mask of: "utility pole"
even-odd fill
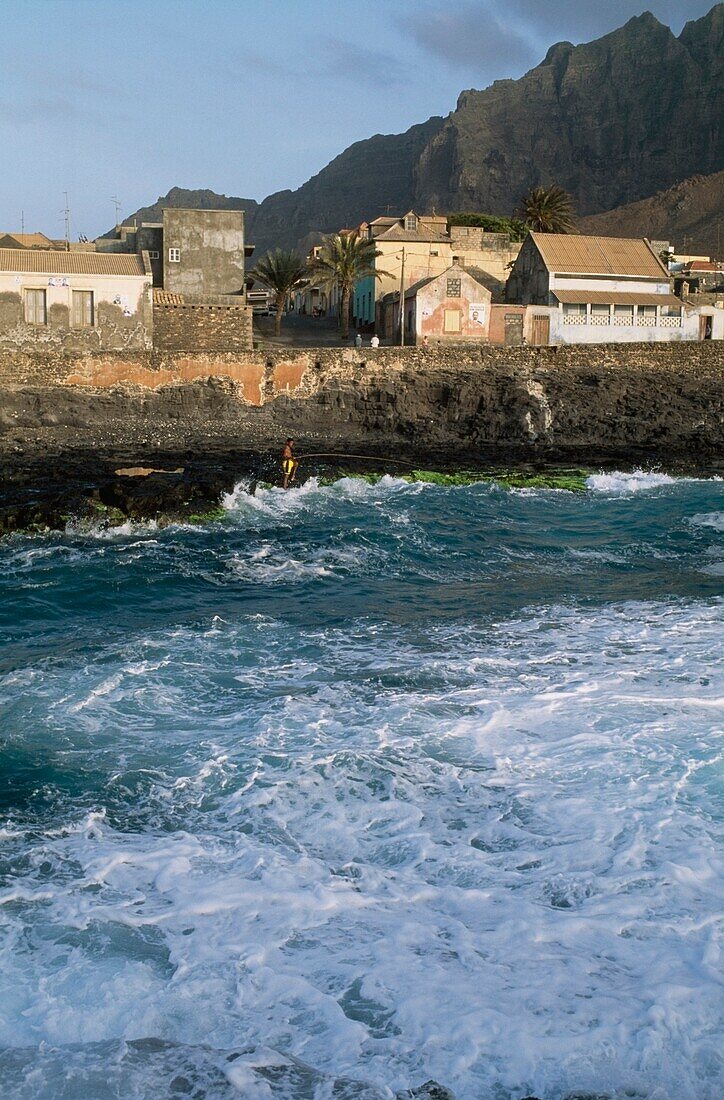
[[[24,210],[21,210],[21,234],[24,234],[25,229],[24,216]]]
[[[400,346],[403,347],[405,342],[404,311],[404,284],[405,262],[405,249],[403,245],[402,254],[400,288]]]
[[[111,200],[113,202],[115,210],[115,225],[120,225],[120,217],[121,203],[115,195]]]
[[[68,196],[68,192],[64,191],[63,193],[65,197],[65,206],[63,211],[65,224],[65,241],[66,251],[70,251],[70,212]]]

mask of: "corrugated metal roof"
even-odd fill
[[[579,290],[564,290],[554,289],[552,292],[561,303],[580,304],[590,303],[595,304],[640,305],[682,305],[681,299],[672,294],[659,294],[611,292]]]
[[[659,279],[668,278],[668,272],[646,240],[569,234],[531,233],[531,237],[549,270],[556,273],[634,276]]]
[[[123,276],[137,276],[146,274],[141,256],[129,253],[72,252],[49,250],[0,249],[0,272],[35,273],[50,275],[85,274]]]

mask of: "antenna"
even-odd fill
[[[65,206],[63,211],[65,226],[65,243],[66,251],[70,251],[70,209],[69,205],[68,192],[64,191],[63,193],[65,197]]]
[[[122,205],[120,201],[117,196],[113,196],[111,200],[113,202],[115,209],[115,224],[119,225],[121,220],[120,215],[121,207]]]
[[[24,234],[25,223],[24,222],[24,210],[21,210],[21,234]]]

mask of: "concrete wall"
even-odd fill
[[[150,276],[69,274],[55,277],[34,273],[4,273],[0,274],[0,347],[14,349],[52,348],[58,351],[96,351],[100,349],[151,348],[153,327]],[[94,323],[92,327],[78,328],[72,326],[72,294],[74,290],[91,291],[94,297]],[[45,290],[48,324],[27,324],[23,293],[30,289]]]
[[[154,305],[154,347],[160,351],[204,352],[251,351],[253,346],[252,325],[252,309],[246,306],[214,305],[187,303],[183,305]]]
[[[187,301],[203,301],[212,296],[244,293],[245,264],[244,243],[244,213],[239,211],[197,210],[166,208],[163,212],[163,288],[169,292],[183,294]],[[171,248],[180,250],[180,260],[176,262],[169,259]]]

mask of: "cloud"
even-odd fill
[[[504,16],[505,8],[497,15],[494,4],[484,0],[464,0],[454,5],[436,1],[427,5],[418,5],[412,18],[409,13],[400,13],[395,19],[398,29],[409,35],[421,48],[454,68],[467,70],[489,79],[494,75],[511,75],[529,67],[538,60],[538,51],[522,29],[518,20],[509,20]]]
[[[409,82],[409,69],[408,64],[390,54],[375,50],[338,38],[328,38],[322,43],[317,71],[319,77],[331,76],[355,82],[382,86],[397,85]]]
[[[713,0],[654,0],[597,0],[532,0],[494,0],[494,7],[505,13],[507,19],[524,25],[528,33],[549,44],[560,40],[589,41],[606,34],[646,11],[650,11],[662,23],[669,26],[678,34],[683,22],[703,16],[713,5]]]

